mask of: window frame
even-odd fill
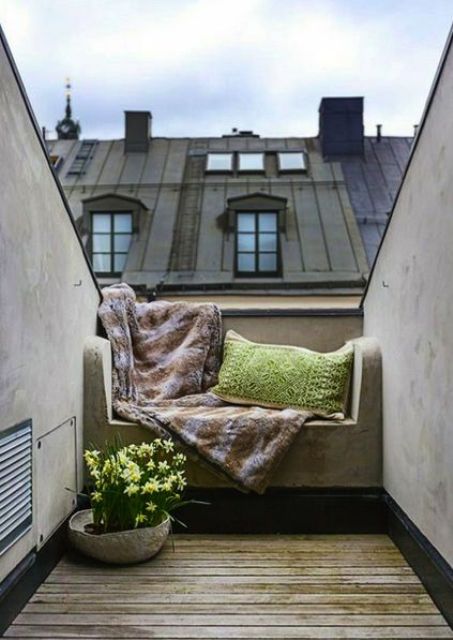
[[[258,278],[281,277],[281,252],[279,226],[279,210],[257,210],[245,209],[236,211],[235,220],[235,232],[234,267],[235,277],[244,278]],[[242,214],[251,214],[255,215],[254,248],[253,252],[255,264],[255,271],[245,271],[239,270],[239,256],[241,253],[252,254],[252,252],[240,251],[238,246],[239,242],[239,216]],[[269,232],[263,231],[262,234],[275,235],[276,239],[276,251],[259,251],[259,239],[260,233],[259,220],[260,214],[269,214],[271,213],[276,215],[276,225],[275,232]],[[270,271],[259,270],[259,254],[269,254],[276,255],[276,270]]]
[[[94,272],[99,277],[116,277],[121,276],[124,271],[114,271],[115,255],[126,255],[125,265],[127,260],[134,231],[134,225],[133,212],[130,210],[116,210],[112,211],[102,210],[90,210],[90,257]],[[95,215],[108,215],[110,218],[110,232],[95,232],[93,223]],[[130,232],[115,232],[114,220],[117,215],[129,215],[130,219]],[[94,235],[102,235],[110,237],[110,251],[93,251]],[[99,271],[95,269],[94,262],[94,255],[109,255],[110,267],[110,271]],[[115,237],[125,235],[131,236],[127,251],[115,251]]]
[[[284,173],[284,174],[291,173],[307,173],[307,159],[305,151],[277,151],[277,166],[279,174]],[[303,162],[303,168],[282,168],[280,160],[280,155],[297,155],[302,156]]]

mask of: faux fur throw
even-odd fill
[[[272,474],[305,421],[311,414],[290,409],[278,410],[228,404],[207,391],[217,382],[222,340],[220,312],[215,305],[160,301],[148,303],[137,303],[133,290],[126,284],[117,284],[104,289],[99,314],[112,346],[113,356],[113,407],[119,416],[150,428],[157,437],[172,438],[188,446],[188,452],[209,462],[212,467],[243,488],[262,493],[268,484]]]

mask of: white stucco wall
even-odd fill
[[[385,488],[449,563],[453,563],[453,53],[450,48],[422,129],[380,253],[365,301],[364,333],[379,338],[383,357],[384,483]]]
[[[39,465],[34,459],[34,509],[32,530],[0,557],[0,582],[39,541],[40,534],[44,540],[52,531],[63,513],[48,499],[52,494],[65,496],[61,470],[70,477],[80,460],[82,445],[82,359],[84,337],[95,333],[98,293],[27,111],[3,47],[0,44],[0,408],[0,432],[28,418],[32,418],[35,450],[37,440],[72,417],[76,418],[78,440],[76,456],[74,444],[74,430],[67,426],[54,437],[49,437],[41,450]],[[41,483],[38,478],[38,465],[41,470]]]

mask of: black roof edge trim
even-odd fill
[[[308,293],[314,290],[323,290],[323,294],[328,295],[334,294],[340,290],[339,295],[360,295],[365,285],[365,279],[355,280],[333,281],[323,280],[316,282],[279,282],[261,281],[251,282],[249,281],[245,283],[234,281],[215,283],[166,283],[157,285],[153,287],[145,285],[138,285],[130,284],[134,288],[145,289],[150,292],[154,291],[158,294],[184,294],[188,292],[195,293],[203,293],[207,292],[214,293],[221,295],[226,291],[240,292],[247,295],[257,291],[266,295],[271,295],[277,291],[283,295],[295,290],[302,290]]]
[[[77,238],[90,273],[94,284],[99,294],[100,301],[102,300],[101,291],[85,248],[78,230],[62,186],[52,166],[45,142],[42,137],[41,130],[36,118],[21,77],[16,64],[4,32],[0,24],[0,41],[5,51],[9,63],[16,81],[27,111],[45,157],[47,163],[59,192],[65,209],[68,215]]]
[[[234,309],[222,308],[221,313],[222,317],[252,317],[256,318],[261,317],[363,317],[363,309],[357,308],[302,308],[282,308],[264,309],[248,308]]]
[[[408,160],[390,211],[389,218],[383,234],[374,260],[369,275],[365,289],[360,302],[360,307],[363,308],[365,301],[381,251],[384,242],[393,217],[394,212],[407,175],[421,135],[435,95],[437,90],[446,61],[453,42],[453,24],[452,24],[434,77],[421,118],[420,123],[411,148]]]

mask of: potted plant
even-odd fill
[[[92,508],[74,513],[69,523],[69,539],[78,550],[89,556],[105,562],[119,564],[145,561],[156,554],[164,544],[170,531],[173,511],[184,504],[181,498],[181,493],[186,485],[184,466],[187,458],[175,449],[174,443],[170,440],[157,439],[150,443],[123,446],[119,444],[107,446],[104,451],[86,450],[84,456],[93,484],[90,495]]]

